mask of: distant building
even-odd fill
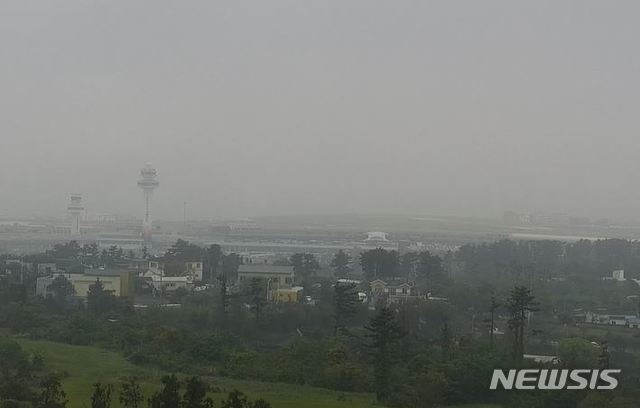
[[[559,364],[560,360],[559,360],[558,356],[544,355],[538,355],[524,354],[523,357],[526,360],[530,360],[536,363],[545,364],[555,364],[553,365]]]
[[[238,283],[249,282],[253,279],[259,279],[267,281],[270,285],[274,285],[278,288],[291,288],[295,280],[295,274],[292,266],[281,266],[262,264],[252,264],[248,265],[240,265],[238,269]]]
[[[388,233],[384,232],[367,232],[367,237],[364,241],[368,243],[377,242],[387,242],[389,241],[388,237]]]
[[[626,326],[627,324],[627,320],[626,316],[622,315],[611,315],[609,316],[608,317],[609,325],[620,326]]]
[[[99,279],[105,290],[110,291],[117,297],[133,297],[134,289],[135,272],[123,270],[92,270],[83,274],[71,274],[55,273],[50,276],[38,277],[36,283],[36,295],[45,297],[52,294],[48,286],[59,276],[63,276],[73,285],[75,292],[75,296],[83,298],[87,296],[91,285],[95,284]]]
[[[179,262],[179,270],[172,272],[167,271],[168,262],[162,259],[155,259],[148,262],[148,271],[153,275],[166,277],[171,275],[176,276],[182,276],[189,277],[190,281],[199,282],[203,280],[203,262],[200,260],[194,260],[182,262]]]
[[[613,270],[611,276],[609,277],[604,277],[601,279],[606,280],[612,280],[620,282],[627,280],[625,278],[624,270]]]
[[[199,261],[191,261],[189,262],[185,262],[185,274],[190,277],[195,281],[202,281],[203,277],[203,262]]]
[[[404,282],[395,284],[391,284],[379,279],[370,282],[370,284],[372,299],[374,302],[385,301],[389,304],[396,303],[400,303],[413,301],[424,300],[425,296],[419,294],[414,285],[415,284]]]
[[[636,317],[631,317],[627,319],[627,326],[631,328],[636,328],[636,329],[640,328],[640,318]]]
[[[52,275],[52,274],[57,272],[57,267],[56,263],[38,263],[37,266],[37,275],[40,276],[47,276]]]
[[[193,287],[193,283],[191,279],[187,276],[164,276],[152,275],[149,284],[153,290],[154,294],[162,293],[167,292],[172,292],[181,289],[189,290]]]
[[[629,327],[638,328],[638,325],[640,325],[640,320],[637,316],[633,315],[614,314],[601,314],[590,312],[585,312],[585,323],[604,325]]]
[[[624,281],[625,279],[624,274],[624,270],[616,270],[612,272],[612,276],[613,280],[620,281]]]
[[[302,301],[302,297],[304,288],[300,286],[293,286],[295,287],[277,289],[270,291],[270,299],[277,303],[297,303]]]

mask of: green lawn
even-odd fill
[[[75,346],[44,341],[34,341],[19,339],[19,343],[27,350],[42,355],[49,369],[64,373],[63,386],[70,402],[69,408],[85,408],[89,403],[93,384],[99,381],[103,383],[119,384],[122,378],[133,375],[139,378],[147,395],[159,388],[159,380],[164,373],[135,366],[116,353],[89,346]],[[221,389],[222,392],[210,395],[218,400],[234,389],[238,389],[252,398],[262,397],[271,403],[274,408],[299,408],[303,407],[316,408],[326,407],[345,408],[359,408],[372,407],[374,398],[371,394],[342,393],[323,389],[286,384],[235,380],[224,378],[206,378],[209,383]],[[114,408],[119,406],[116,393],[114,400]]]
[[[45,341],[34,341],[23,339],[16,339],[25,350],[39,354],[43,357],[48,368],[64,375],[63,386],[70,402],[68,408],[86,408],[89,404],[93,384],[99,382],[118,385],[122,379],[128,376],[137,376],[147,396],[159,388],[159,380],[165,373],[155,370],[143,368],[133,365],[117,353],[89,346],[75,346]],[[344,393],[317,388],[287,384],[237,380],[215,377],[207,377],[206,380],[212,385],[219,388],[222,392],[210,394],[215,400],[219,400],[234,389],[238,389],[253,399],[261,397],[270,402],[274,408],[359,408],[374,407],[374,396],[370,394]],[[496,406],[479,404],[453,407],[450,408],[500,408]],[[118,387],[116,387],[113,406],[119,408],[118,395]]]

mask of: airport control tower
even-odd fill
[[[82,194],[70,194],[70,201],[68,207],[68,211],[70,216],[71,222],[71,235],[78,238],[81,234],[80,228],[81,215],[84,210],[82,203]]]
[[[142,234],[145,241],[151,241],[152,229],[151,202],[152,191],[160,185],[157,179],[157,170],[152,167],[150,163],[147,163],[140,173],[141,177],[138,182],[138,186],[143,190],[145,203],[145,211],[143,221],[143,225]]]

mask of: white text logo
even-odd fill
[[[594,389],[603,390],[614,390],[618,385],[618,381],[613,375],[622,372],[618,369],[607,369],[603,370],[591,369],[577,369],[573,370],[559,369],[524,369],[518,370],[512,369],[505,373],[503,370],[495,369],[493,374],[490,386],[490,390],[496,390],[499,386],[506,390],[516,389],[521,390],[559,390],[564,389],[575,390]]]

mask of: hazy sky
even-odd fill
[[[139,214],[142,200],[136,185],[139,169],[149,160],[158,168],[161,186],[156,195],[156,215],[179,220],[186,199],[192,216],[226,217],[277,214],[371,212],[500,216],[504,209],[564,211],[581,215],[623,217],[640,213],[640,46],[640,1],[390,1],[358,0],[320,1],[2,0],[0,12],[0,214],[63,214],[69,192],[83,192],[88,210]]]

